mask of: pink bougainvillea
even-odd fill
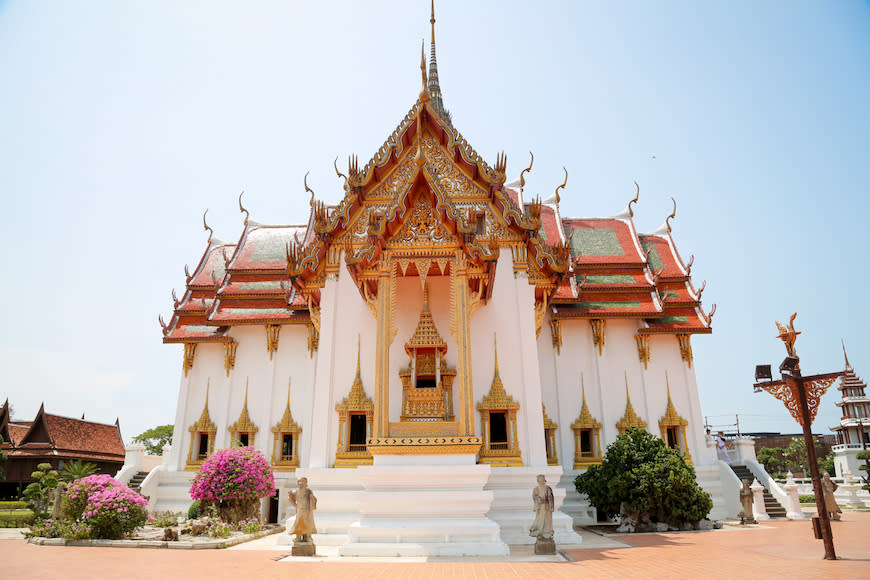
[[[274,495],[275,491],[274,480],[271,467],[262,453],[250,447],[232,448],[216,452],[205,461],[196,475],[190,490],[190,498],[204,500],[229,500],[256,499]]]
[[[69,519],[89,526],[91,537],[100,538],[121,538],[145,523],[147,515],[147,500],[138,493],[130,489],[126,485],[107,475],[93,475],[75,481],[69,485],[64,506],[64,513]]]

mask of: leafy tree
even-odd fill
[[[834,454],[833,450],[823,457],[819,455],[818,460],[819,469],[822,475],[826,472],[832,477],[836,477],[836,471],[834,465]]]
[[[25,489],[22,494],[32,510],[38,517],[46,515],[51,498],[51,492],[60,483],[58,472],[52,468],[49,463],[41,463],[37,466],[37,470],[30,475],[35,481],[29,484]]]
[[[591,504],[609,517],[621,515],[641,521],[665,522],[674,526],[703,519],[713,507],[711,496],[698,486],[693,467],[686,463],[682,452],[666,446],[663,440],[644,430],[629,429],[608,446],[600,466],[592,466],[574,480],[578,492],[587,495]]]
[[[757,460],[764,466],[766,471],[771,474],[781,474],[786,470],[787,462],[784,456],[784,449],[776,447],[774,448],[764,447],[759,450],[757,456]]]
[[[79,460],[65,462],[65,465],[60,474],[60,478],[64,481],[68,482],[80,479],[94,474],[98,471],[97,467],[94,463],[86,462]]]
[[[164,445],[171,442],[173,434],[173,425],[163,425],[150,429],[132,438],[134,442],[145,444],[147,454],[152,455],[162,455],[162,449]]]

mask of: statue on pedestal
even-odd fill
[[[739,515],[742,524],[753,524],[757,523],[753,514],[753,496],[754,494],[750,487],[751,483],[749,479],[742,479],[742,486],[739,492],[739,496],[742,509]]]
[[[830,478],[830,474],[825,471],[821,484],[823,492],[825,508],[831,520],[839,520],[842,511],[838,505],[834,496],[834,492],[838,489],[838,485]]]
[[[317,532],[314,521],[313,512],[316,508],[317,500],[313,493],[308,487],[308,478],[302,477],[297,480],[297,491],[289,490],[290,503],[296,507],[296,516],[293,529],[288,532],[295,535],[294,544],[292,550],[292,556],[315,556],[315,546],[311,539],[311,535]]]
[[[537,475],[537,485],[532,492],[533,506],[536,515],[530,530],[530,536],[537,538],[535,545],[535,554],[555,554],[554,531],[552,521],[554,506],[554,495],[551,487],[546,484],[545,475]]]

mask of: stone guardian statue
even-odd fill
[[[312,534],[317,533],[313,513],[316,508],[317,500],[313,493],[308,487],[308,481],[306,477],[298,478],[296,491],[290,489],[289,496],[290,503],[296,508],[296,516],[293,528],[289,533],[296,535],[291,553],[295,556],[314,556],[316,548],[311,538]]]
[[[555,505],[552,488],[546,484],[545,475],[537,475],[537,485],[532,492],[533,506],[536,515],[529,532],[531,536],[536,538],[535,549],[535,554],[555,554],[554,530],[552,520]]]
[[[739,515],[742,524],[754,524],[758,522],[754,519],[753,505],[753,492],[750,487],[751,483],[749,479],[742,479],[742,486],[739,492],[739,496],[742,509]]]

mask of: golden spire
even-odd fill
[[[435,29],[434,0],[431,0],[431,11],[430,15],[431,33],[430,58],[428,80],[428,91],[435,109],[442,113],[446,112],[444,108],[441,93],[438,77],[436,56]]]
[[[420,65],[422,80],[422,88],[419,97],[421,101],[428,101],[430,97],[427,88],[428,82],[426,70],[425,53],[425,41],[421,41],[421,61]]]
[[[497,336],[494,332],[494,345],[495,359],[494,368],[495,366],[494,375],[495,377],[499,377],[498,353],[497,348]]]
[[[417,326],[413,335],[405,345],[406,352],[410,355],[412,349],[425,348],[432,348],[442,351],[446,351],[447,347],[446,343],[438,331],[433,319],[429,306],[428,284],[425,284],[423,294],[423,304]]]
[[[288,386],[287,405],[287,409],[291,408],[290,407],[290,395],[291,383],[291,379],[292,378],[288,377]]]
[[[361,341],[359,333],[358,336],[358,349],[356,367],[356,373],[355,377],[360,378],[361,376],[360,361],[360,345]]]

